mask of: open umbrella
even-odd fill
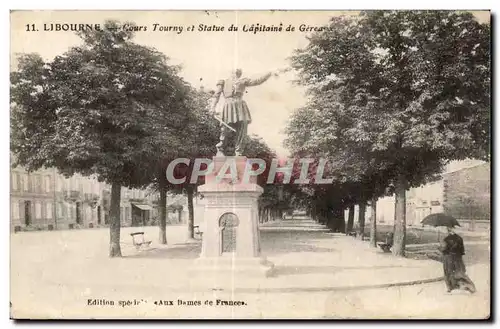
[[[421,221],[422,225],[427,225],[437,227],[442,226],[449,227],[460,226],[460,225],[456,219],[452,216],[442,213],[434,213],[427,216]],[[438,229],[438,241],[440,241],[440,233]]]
[[[421,222],[422,225],[427,225],[436,227],[441,226],[449,227],[460,226],[460,225],[456,219],[452,216],[442,213],[434,213],[425,217]]]

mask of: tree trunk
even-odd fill
[[[318,222],[318,219],[316,210],[316,206],[314,205],[313,204],[310,210],[310,215],[312,219],[316,222]]]
[[[321,209],[320,211],[321,221],[322,224],[327,225],[328,223],[327,211],[325,209]]]
[[[336,207],[334,211],[334,217],[336,224],[336,229],[341,233],[345,233],[346,225],[345,227],[345,222],[344,209],[340,207]]]
[[[334,230],[334,222],[333,213],[330,208],[325,211],[326,222],[326,226],[332,231]]]
[[[364,235],[365,217],[366,207],[366,203],[365,201],[361,201],[359,204],[359,208],[358,219],[359,224],[358,239],[362,240],[364,239]]]
[[[377,198],[373,196],[371,203],[371,211],[370,232],[370,244],[371,246],[376,248],[377,246],[377,240],[376,235],[377,231],[376,226],[377,217],[376,213],[377,209]]]
[[[405,256],[405,246],[406,224],[406,189],[407,183],[406,178],[402,175],[400,175],[397,180],[395,186],[395,222],[394,241],[392,249],[392,253],[396,256]]]
[[[166,231],[167,209],[167,190],[166,186],[167,182],[166,179],[165,172],[161,171],[159,180],[160,184],[160,201],[159,199],[160,207],[160,217],[158,222],[159,226],[159,244],[167,244]]]
[[[111,192],[110,215],[110,242],[109,257],[121,257],[120,238],[120,229],[121,225],[120,220],[120,211],[121,189],[121,184],[113,183],[111,187]]]
[[[194,239],[194,210],[193,203],[194,191],[192,186],[187,186],[186,191],[187,189],[188,209],[189,216],[188,221],[188,238],[190,239]]]
[[[354,221],[355,207],[356,206],[352,205],[348,208],[348,220],[347,224],[346,233],[347,234],[353,230]]]
[[[181,208],[177,210],[178,214],[178,221],[180,225],[182,222],[182,211],[183,209]]]
[[[335,207],[334,208],[333,206],[328,208],[327,215],[327,226],[334,232],[344,232],[345,228],[345,223],[343,215],[343,209]]]

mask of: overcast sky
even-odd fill
[[[230,11],[215,12],[185,11],[52,11],[27,11],[11,13],[11,54],[20,53],[36,52],[48,60],[64,52],[70,47],[80,43],[80,39],[71,32],[43,32],[43,25],[53,23],[72,23],[101,24],[107,19],[135,22],[139,26],[146,26],[148,31],[136,33],[135,42],[154,47],[168,56],[173,64],[181,64],[183,68],[180,74],[189,82],[198,88],[202,83],[206,89],[214,88],[216,81],[228,77],[233,69],[237,67],[243,69],[243,75],[250,77],[257,77],[268,72],[287,67],[290,63],[287,59],[295,49],[307,46],[306,32],[297,31],[300,25],[319,26],[326,24],[331,16],[345,14],[355,14],[355,12],[323,11],[242,11],[238,12]],[[304,90],[291,82],[294,78],[291,72],[276,78],[272,78],[263,85],[250,88],[245,96],[252,113],[253,120],[248,132],[258,134],[281,156],[289,153],[281,146],[284,136],[283,131],[291,113],[305,103]],[[296,27],[296,32],[260,32],[256,34],[241,31],[243,25],[257,24],[278,26],[281,22],[285,28],[290,24]],[[199,26],[199,24],[225,26],[226,32],[187,32],[186,28],[192,25]],[[152,31],[154,23],[164,26],[183,26],[183,33]],[[26,32],[26,24],[36,24],[39,32]],[[489,20],[489,12],[476,13],[480,20]],[[239,32],[230,32],[226,30],[232,23],[240,27]]]

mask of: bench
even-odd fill
[[[194,234],[199,236],[201,240],[202,238],[203,232],[201,232],[198,225],[197,225],[193,227],[194,229]]]
[[[393,245],[394,239],[394,234],[390,232],[389,232],[386,237],[386,239],[385,243],[380,243],[378,244],[379,246],[385,253],[390,252]]]
[[[144,232],[134,232],[130,234],[132,236],[133,244],[137,249],[139,249],[144,246],[148,247],[152,242],[153,241],[145,241],[144,234]],[[138,240],[136,240],[136,236],[140,236],[142,238]]]
[[[390,244],[384,243],[380,243],[378,244],[381,249],[385,252],[391,252],[392,245]]]

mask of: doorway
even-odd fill
[[[76,223],[80,225],[82,224],[81,208],[81,204],[80,202],[76,202]]]
[[[30,226],[32,222],[31,213],[31,201],[25,201],[24,204],[24,218],[25,226]]]
[[[97,209],[97,222],[99,226],[101,223],[101,206],[98,206]]]

